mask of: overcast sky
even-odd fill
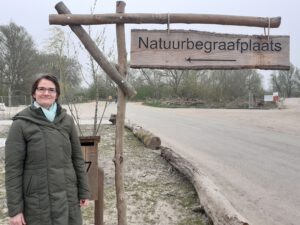
[[[126,0],[126,6],[125,11],[129,13],[188,13],[211,14],[268,17],[281,17],[281,24],[279,28],[270,29],[270,35],[290,35],[290,61],[300,69],[300,33],[299,24],[300,16],[299,3],[295,0],[222,0],[186,0],[180,1],[176,0]],[[0,25],[7,25],[11,20],[18,25],[23,26],[32,37],[41,51],[49,35],[49,28],[54,25],[49,25],[49,14],[57,14],[54,5],[60,1],[48,0],[0,0]],[[201,24],[195,25],[179,24],[170,24],[171,29],[188,29],[221,33],[233,33],[254,35],[260,35],[264,34],[264,29],[260,28],[217,25],[207,25]],[[91,6],[93,5],[94,0],[64,0],[65,5],[75,14],[89,14]],[[95,14],[108,13],[114,13],[115,9],[116,1],[106,0],[98,0]],[[166,29],[166,25],[126,25],[126,32],[127,38],[126,43],[128,48],[130,41],[130,34],[129,30],[132,28],[143,29]],[[108,40],[115,40],[114,25],[108,25]],[[64,29],[70,29],[65,26]]]

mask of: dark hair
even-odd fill
[[[55,85],[56,92],[57,96],[56,97],[56,101],[57,101],[60,95],[60,87],[59,83],[57,79],[54,75],[48,74],[41,76],[35,80],[32,86],[31,93],[33,99],[36,100],[33,95],[34,95],[38,86],[39,82],[43,79],[49,80],[50,81],[54,83]]]

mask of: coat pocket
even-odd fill
[[[39,197],[38,195],[25,195],[24,198],[24,207],[25,219],[26,221],[26,217],[29,216],[39,215],[40,214],[40,210]]]
[[[25,195],[30,195],[31,186],[32,180],[32,176],[28,176],[30,177],[28,179],[24,179],[24,189]]]
[[[24,180],[24,194],[26,195],[30,195],[31,193],[31,191],[33,183],[33,176],[31,175],[27,176],[26,176]]]
[[[26,196],[30,196],[31,195],[37,190],[38,186],[38,177],[34,175],[28,175],[24,177],[24,193]]]

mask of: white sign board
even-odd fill
[[[264,102],[272,102],[273,100],[273,95],[264,95]]]
[[[249,69],[253,68],[264,69],[289,69],[290,64],[289,53],[289,36],[262,36],[231,34],[225,34],[195,31],[177,30],[170,30],[169,33],[165,30],[131,30],[131,57],[130,59],[132,68],[149,68],[172,69]]]

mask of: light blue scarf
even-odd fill
[[[57,104],[55,101],[49,109],[45,108],[41,106],[40,106],[35,100],[34,105],[37,108],[41,108],[43,112],[47,119],[51,122],[53,122],[56,115],[57,108]]]

